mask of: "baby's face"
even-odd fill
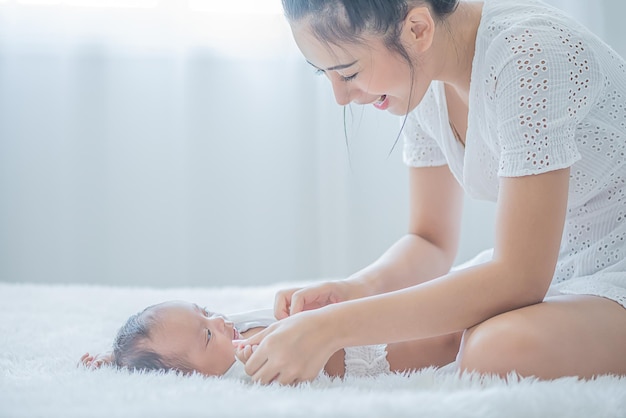
[[[172,358],[179,358],[183,360],[199,373],[210,376],[221,376],[231,367],[235,360],[234,349],[232,340],[240,337],[232,322],[226,320],[217,314],[213,314],[193,303],[178,301],[173,301],[160,304],[150,309],[150,314],[156,315],[158,324],[153,329],[151,336],[151,349],[160,354]]]

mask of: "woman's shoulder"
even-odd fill
[[[475,70],[478,74],[489,73],[493,85],[502,84],[495,81],[499,78],[508,75],[519,78],[525,75],[535,75],[547,72],[548,77],[567,77],[570,70],[579,70],[578,66],[583,65],[586,71],[597,75],[601,73],[610,48],[584,26],[562,11],[538,0],[486,0],[484,8],[476,44]],[[593,77],[597,82],[601,85],[603,77]]]
[[[511,54],[518,54],[522,50],[529,50],[533,47],[553,45],[557,48],[561,48],[575,39],[578,42],[598,42],[598,38],[584,26],[563,11],[539,0],[486,0],[484,4],[477,44],[486,49],[485,53],[504,48]]]
[[[574,19],[563,11],[540,0],[485,0],[482,15],[481,26],[487,27],[490,32],[499,32],[519,25],[529,27],[529,29],[534,27],[551,26],[555,24],[562,24],[568,26],[582,26]]]

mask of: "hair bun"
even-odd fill
[[[444,16],[453,12],[456,8],[458,6],[459,0],[428,0],[431,6],[436,13],[441,16]]]

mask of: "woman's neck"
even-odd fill
[[[458,7],[446,20],[440,27],[433,43],[432,47],[435,54],[442,51],[438,58],[438,71],[435,78],[455,89],[464,102],[469,95],[470,81],[478,28],[481,21],[483,2],[469,2],[461,1]]]

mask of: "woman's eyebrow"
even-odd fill
[[[306,62],[310,64],[310,65],[317,69],[324,71],[333,71],[345,69],[350,67],[354,65],[359,61],[355,60],[354,62],[347,64],[341,64],[327,68],[324,70],[316,66],[309,61]]]

